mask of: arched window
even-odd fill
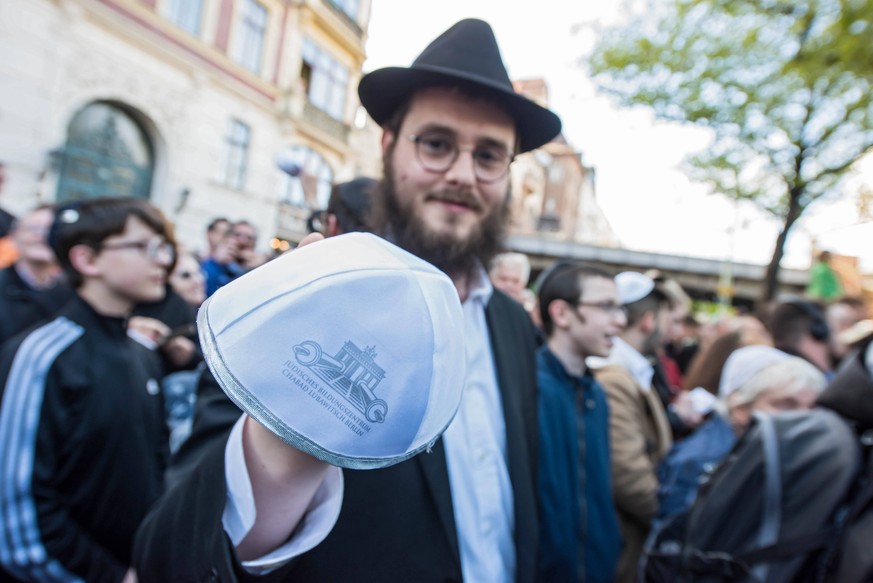
[[[67,142],[59,153],[60,167],[57,195],[57,201],[113,196],[148,198],[154,165],[152,144],[142,127],[125,110],[108,103],[93,103],[78,112],[68,125]]]
[[[314,209],[325,209],[327,205],[334,177],[333,170],[324,158],[317,152],[305,146],[291,146],[285,154],[286,158],[301,167],[300,176],[294,177],[286,175],[282,198],[282,202],[301,208]]]

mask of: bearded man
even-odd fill
[[[452,279],[463,309],[467,372],[461,405],[452,423],[430,451],[387,468],[364,471],[340,470],[285,443],[227,401],[208,377],[200,387],[201,412],[191,440],[184,474],[141,528],[135,552],[140,581],[200,580],[211,575],[223,581],[255,573],[270,581],[534,581],[537,532],[535,489],[536,418],[535,337],[531,322],[521,306],[491,286],[484,266],[501,247],[509,186],[509,166],[516,153],[537,148],[560,133],[559,117],[513,91],[490,25],[478,20],[462,20],[431,43],[409,68],[385,68],[367,74],[358,86],[361,103],[384,130],[382,141],[385,176],[374,210],[376,233],[438,267]]]

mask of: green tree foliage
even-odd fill
[[[708,185],[713,192],[753,202],[783,221],[768,270],[762,296],[768,300],[775,294],[778,271],[789,230],[812,202],[826,195],[835,195],[853,164],[873,147],[873,0],[651,0],[628,24],[602,31],[589,61],[595,83],[625,106],[642,105],[650,107],[659,119],[708,126],[715,133],[711,146],[686,160],[689,176]]]

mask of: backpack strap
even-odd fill
[[[765,561],[770,562],[791,556],[802,555],[825,547],[831,543],[838,531],[838,527],[830,527],[820,531],[784,540],[766,547],[755,549],[738,555],[737,559],[749,565]]]
[[[765,480],[763,498],[763,515],[755,546],[760,549],[772,547],[778,542],[781,523],[782,507],[782,483],[780,465],[780,450],[774,422],[771,416],[764,414],[756,414],[754,418],[758,421],[763,451]],[[752,571],[757,580],[766,581],[770,567],[770,563],[758,563]]]

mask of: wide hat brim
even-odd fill
[[[487,23],[472,18],[459,22],[431,43],[409,68],[391,67],[376,70],[364,76],[359,83],[358,92],[362,105],[381,127],[415,91],[429,87],[450,86],[464,87],[486,94],[505,106],[515,123],[520,152],[533,150],[556,138],[561,130],[561,119],[554,113],[515,91],[503,65],[493,32]]]

